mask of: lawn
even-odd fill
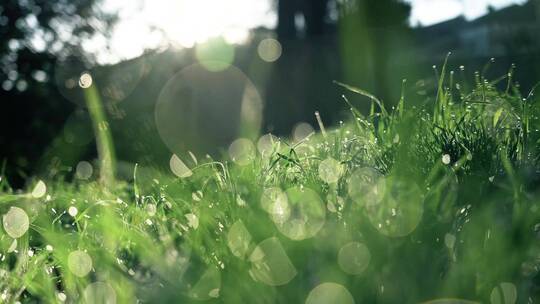
[[[485,79],[482,73],[475,74],[472,82],[465,80],[465,71],[451,72],[445,66],[438,73],[437,92],[428,99],[412,94],[404,94],[394,107],[385,107],[384,103],[363,90],[336,82],[348,92],[339,101],[350,105],[350,119],[336,127],[325,127],[319,118],[319,131],[297,140],[265,135],[257,143],[242,139],[234,142],[221,158],[172,156],[170,172],[135,166],[132,180],[119,180],[85,162],[60,180],[29,180],[27,190],[12,189],[6,177],[0,180],[0,211],[3,215],[0,233],[0,302],[41,303],[138,303],[294,303],[535,303],[540,301],[540,196],[537,188],[540,181],[540,110],[534,92],[522,93],[509,74],[495,80]],[[371,105],[370,113],[361,113],[347,98],[358,93]]]

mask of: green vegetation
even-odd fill
[[[150,302],[159,303],[221,302],[226,303],[411,303],[423,302],[444,303],[532,303],[540,301],[538,270],[540,266],[540,197],[537,186],[540,181],[539,146],[540,133],[539,108],[533,92],[522,97],[510,74],[492,82],[476,73],[473,88],[468,88],[463,76],[441,70],[436,97],[419,103],[418,96],[403,96],[395,108],[389,109],[370,93],[342,84],[350,93],[364,95],[372,104],[370,113],[364,116],[350,101],[351,121],[295,143],[265,135],[255,147],[245,140],[239,141],[229,151],[233,159],[218,161],[211,159],[170,159],[173,174],[150,168],[135,167],[133,180],[110,183],[83,179],[88,177],[88,163],[78,169],[73,181],[35,181],[26,193],[11,189],[7,180],[1,179],[0,211],[4,228],[0,229],[0,301],[120,303]],[[109,139],[102,139],[107,151]]]

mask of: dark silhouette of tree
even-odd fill
[[[328,8],[329,0],[278,0],[278,26],[277,31],[278,37],[282,40],[289,40],[299,38],[299,29],[296,28],[295,20],[297,16],[302,16],[305,21],[305,34],[308,39],[322,35],[326,29],[326,19],[328,12]]]
[[[305,18],[305,34],[308,41],[326,35],[334,35],[339,37],[345,74],[349,74],[350,79],[352,75],[369,72],[372,85],[367,85],[378,94],[385,95],[389,89],[387,85],[388,63],[391,56],[397,54],[407,43],[408,35],[408,20],[411,10],[410,5],[401,0],[278,0],[277,4],[278,20],[277,32],[279,40],[286,42],[300,39],[299,30],[295,25],[295,18],[300,15]],[[331,9],[337,17],[333,20],[329,17]]]
[[[116,15],[103,12],[99,5],[102,0],[5,0],[0,3],[0,98],[2,102],[0,113],[0,161],[7,161],[7,170],[13,172],[18,169],[17,178],[34,170],[38,159],[52,140],[59,132],[68,115],[74,110],[74,104],[66,101],[59,93],[54,80],[55,64],[58,58],[64,58],[75,54],[81,55],[92,62],[92,56],[83,52],[82,43],[98,35],[107,36],[116,19]]]

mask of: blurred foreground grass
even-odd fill
[[[367,96],[372,105],[369,115],[363,115],[351,104],[351,121],[295,143],[266,135],[255,145],[247,140],[236,141],[229,150],[232,159],[221,160],[172,157],[171,168],[174,174],[149,168],[135,168],[133,181],[104,185],[96,181],[34,181],[26,192],[12,190],[4,177],[0,182],[0,211],[3,215],[0,233],[0,302],[45,303],[197,303],[379,303],[540,303],[540,224],[539,107],[533,93],[522,96],[508,75],[491,82],[478,73],[471,89],[442,69],[437,96],[422,105],[412,106],[404,96],[395,108],[386,109],[380,101],[362,90],[342,84],[347,90]],[[86,163],[76,173],[87,177],[89,168]]]

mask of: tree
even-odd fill
[[[278,0],[278,26],[277,31],[278,37],[282,40],[289,40],[299,38],[299,29],[296,28],[295,20],[298,15],[302,15],[305,21],[305,32],[308,39],[320,36],[326,31],[326,19],[328,12],[328,8],[329,0]]]
[[[0,158],[8,162],[8,174],[15,178],[22,177],[33,170],[46,147],[59,132],[67,117],[74,110],[74,104],[69,103],[59,93],[59,89],[54,81],[55,65],[58,59],[68,57],[76,54],[90,61],[94,60],[90,54],[85,54],[81,44],[98,35],[107,36],[116,19],[115,14],[107,13],[100,9],[101,0],[4,0],[0,4],[0,98],[3,102],[1,106],[0,125],[1,132],[0,143]],[[14,171],[18,170],[17,176],[13,176]]]
[[[388,63],[394,56],[400,56],[408,43],[407,39],[408,19],[410,15],[411,8],[409,4],[401,0],[350,0],[346,1],[342,1],[338,4],[340,28],[344,48],[351,48],[353,53],[355,49],[361,52],[365,52],[365,58],[371,61],[374,84],[373,88],[378,95],[390,97],[390,89],[388,83],[389,68]],[[365,67],[355,67],[354,64],[352,74],[361,70],[366,70]],[[398,85],[392,84],[395,88]],[[359,50],[363,47],[365,50]]]

